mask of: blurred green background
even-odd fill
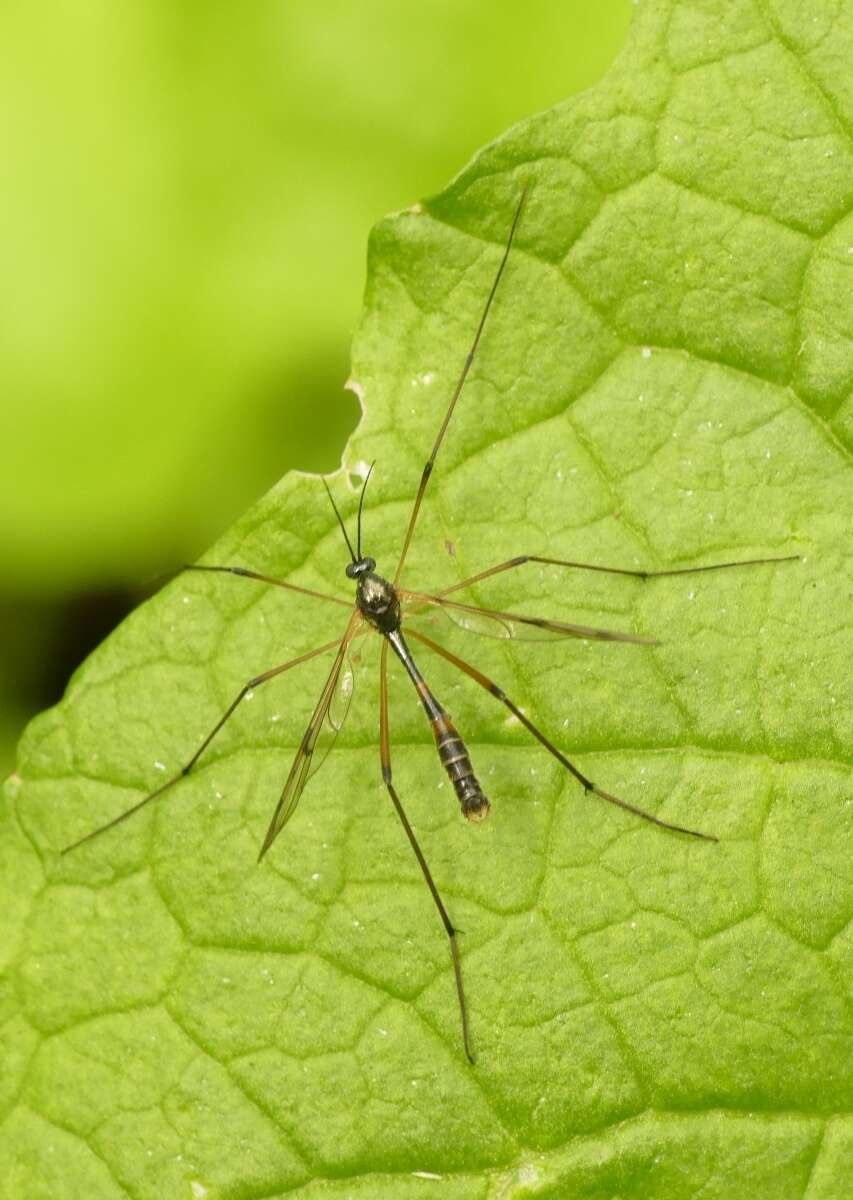
[[[632,0],[419,0],[200,2],[91,0],[42,6],[6,0],[0,12],[0,430],[6,458],[0,474],[0,777],[13,765],[15,739],[30,715],[59,698],[70,671],[130,608],[184,561],[195,559],[229,522],[288,469],[333,470],[358,416],[357,402],[342,386],[348,374],[349,341],[360,307],[368,229],[381,215],[439,190],[479,147],[512,123],[597,81],[624,42]]]

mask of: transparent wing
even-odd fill
[[[350,620],[321,693],[294,759],[286,782],[266,834],[259,856],[263,856],[294,813],[307,781],[313,773],[312,766],[321,736],[326,731],[316,769],[321,766],[338,733],[349,710],[349,700],[344,708],[336,706],[335,725],[330,718],[330,711],[338,689],[346,660],[348,647],[362,621],[361,615],[356,611]]]
[[[326,761],[349,714],[356,687],[357,666],[361,657],[356,644],[368,633],[368,628],[362,623],[361,627],[353,634],[348,645],[331,697],[323,726],[317,738],[312,761],[306,781],[314,777]]]
[[[344,725],[350,709],[355,687],[355,675],[351,658],[348,653],[342,666],[326,717],[326,727],[336,737]]]
[[[406,617],[426,614],[430,608],[441,611],[460,628],[485,636],[526,640],[537,640],[572,637],[572,638],[645,644],[658,644],[656,640],[627,632],[611,630],[484,608],[451,600],[445,597],[400,590],[400,594],[406,603]]]
[[[483,636],[506,639],[525,636],[525,630],[519,624],[484,616],[478,613],[465,613],[453,610],[442,605],[435,604],[428,607],[405,607],[406,622],[416,618],[419,628],[426,624],[435,627],[450,621],[459,628]]]
[[[407,625],[411,620],[416,620],[419,628],[429,626],[435,629],[450,621],[459,628],[486,637],[506,639],[525,636],[524,628],[518,625],[484,616],[480,614],[455,612],[448,607],[436,605],[431,607],[422,607],[404,608]]]

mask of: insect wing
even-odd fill
[[[317,738],[307,779],[313,778],[325,763],[349,714],[355,690],[357,666],[359,656],[350,643],[335,684],[322,728]],[[362,636],[367,630],[363,629],[354,635],[352,641]]]
[[[292,764],[287,780],[267,831],[259,857],[263,856],[294,813],[305,786],[312,772],[312,764],[317,746],[324,729],[329,729],[332,743],[338,731],[329,723],[329,713],[346,658],[347,648],[361,619],[360,614],[356,612],[351,619],[341,643],[332,666]],[[322,765],[326,750],[316,766]]]
[[[457,626],[470,632],[501,639],[536,640],[548,640],[556,638],[571,638],[644,644],[657,644],[656,640],[626,632],[585,626],[577,624],[477,607],[438,596],[419,593],[405,592],[404,597],[412,602],[414,609],[406,615],[420,615],[418,610],[421,605],[438,607]]]
[[[336,737],[347,719],[356,687],[356,675],[361,659],[360,647],[353,645],[363,637],[368,629],[362,625],[351,637],[346,650],[346,655],[333,692],[326,719],[326,725]]]
[[[407,613],[407,617],[416,617],[422,620],[448,620],[462,630],[482,636],[501,639],[510,639],[526,636],[520,623],[501,620],[480,613],[457,611],[442,604],[435,605],[431,611],[418,611]]]

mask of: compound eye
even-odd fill
[[[356,579],[364,575],[370,574],[375,569],[375,560],[369,557],[363,557],[356,562],[348,564],[345,569],[346,573],[349,578]]]

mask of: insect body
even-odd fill
[[[440,760],[450,779],[460,803],[463,816],[472,821],[479,821],[488,815],[490,805],[477,779],[464,741],[419,671],[401,629],[401,601],[393,584],[374,573],[375,561],[369,557],[347,566],[347,574],[358,580],[356,602],[360,612],[385,637],[400,660],[413,683],[432,727]]]
[[[336,726],[331,713],[351,641],[367,631],[381,635],[379,745],[382,779],[418,863],[449,940],[466,1056],[473,1061],[457,934],[393,782],[388,714],[388,646],[393,650],[414,685],[433,732],[440,762],[450,779],[464,815],[471,822],[486,818],[491,807],[477,778],[464,740],[428,685],[414,659],[406,635],[454,666],[506,707],[522,726],[563,766],[586,791],[664,829],[713,843],[715,836],[669,822],[601,788],[586,776],[494,681],[407,622],[407,613],[428,607],[442,609],[469,626],[475,621],[491,627],[499,636],[519,630],[535,631],[537,636],[653,644],[655,640],[634,634],[485,608],[453,598],[455,592],[531,562],[631,576],[641,580],[771,562],[788,561],[794,557],[755,559],[656,571],[594,565],[532,554],[519,554],[437,592],[415,592],[402,587],[400,579],[433,467],[474,358],[509,255],[526,196],[522,194],[474,338],[420,479],[393,581],[376,574],[376,561],[361,552],[362,513],[369,471],[359,499],[355,550],[325,480],[326,489],[350,554],[345,575],[356,584],[355,603],[239,566],[197,565],[188,569],[232,574],[348,608],[349,618],[342,636],[250,679],[183,767],[160,787],[104,825],[85,835],[63,852],[71,850],[126,819],[186,777],[240,703],[259,686],[320,655],[334,652],[332,666],[302,738],[258,855],[262,859],[293,814],[312,771],[314,757],[324,725]]]

